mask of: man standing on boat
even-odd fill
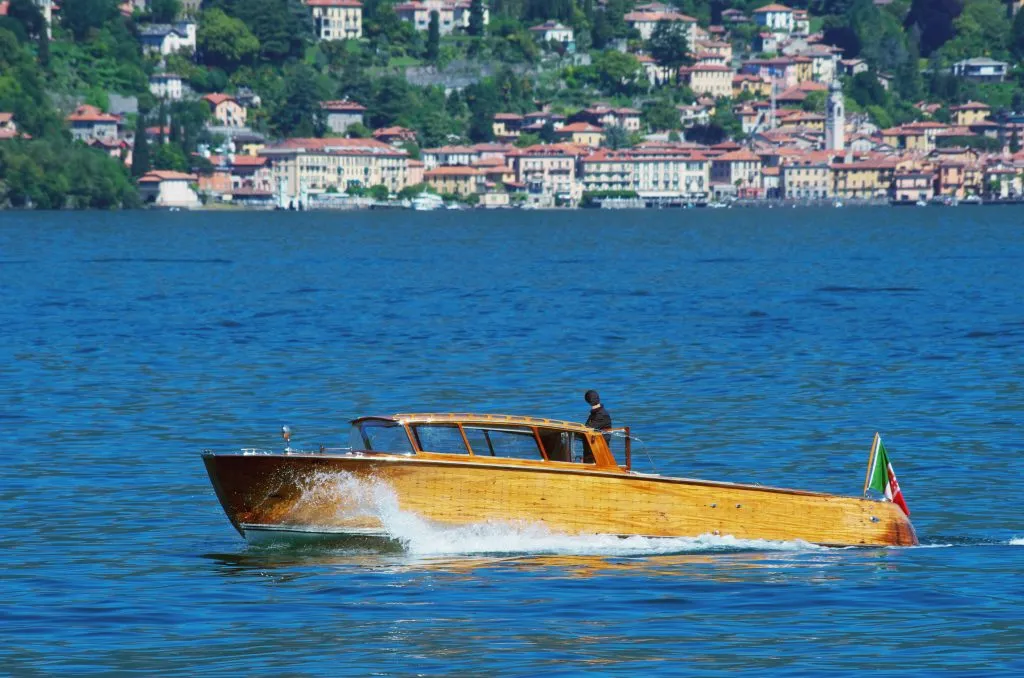
[[[604,431],[612,428],[612,420],[610,415],[601,403],[599,395],[595,390],[588,390],[585,394],[585,401],[592,407],[588,418],[585,424],[586,426],[600,431]],[[593,463],[593,457],[588,453],[583,460],[584,463]],[[610,448],[610,434],[605,434],[604,437]]]

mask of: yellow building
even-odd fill
[[[520,131],[524,124],[524,119],[522,115],[511,113],[496,113],[492,122],[492,130],[494,137],[500,141],[513,141],[520,136]]]
[[[289,197],[302,199],[305,194],[335,190],[343,193],[350,187],[370,187],[383,184],[392,192],[397,192],[409,184],[409,158],[406,152],[374,139],[331,139],[295,138],[262,148],[260,155],[271,159],[273,189]]]
[[[311,9],[314,22],[315,32],[319,40],[359,39],[362,35],[362,4],[357,0],[304,0],[306,5]]]
[[[733,80],[734,72],[729,66],[710,64],[697,64],[691,67],[681,69],[680,73],[687,79],[690,89],[696,94],[706,94],[716,98],[730,98],[733,93]]]
[[[604,134],[601,128],[591,124],[583,122],[578,122],[566,125],[556,131],[556,135],[564,141],[584,146],[595,148],[599,146],[604,138]]]
[[[938,131],[948,129],[947,125],[935,122],[915,122],[882,131],[883,143],[900,150],[921,151],[927,153],[935,149],[935,138]]]
[[[889,160],[864,160],[845,163],[835,163],[831,165],[833,176],[834,193],[836,197],[848,199],[883,199],[889,197],[892,187],[897,163]]]
[[[481,171],[473,167],[457,166],[441,166],[424,172],[424,181],[431,187],[441,194],[467,195],[481,193],[484,176]]]
[[[991,112],[991,107],[983,103],[971,101],[959,106],[952,107],[950,110],[954,117],[954,123],[958,126],[970,126],[989,119]]]
[[[745,93],[749,93],[757,97],[769,97],[771,94],[771,85],[769,80],[759,75],[746,73],[741,73],[735,75],[732,79],[732,95],[734,99]]]

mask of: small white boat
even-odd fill
[[[428,211],[444,208],[444,202],[442,198],[436,194],[424,192],[415,197],[411,203],[412,209],[418,211]]]

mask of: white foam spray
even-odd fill
[[[540,524],[520,521],[487,521],[457,526],[440,526],[412,512],[401,510],[395,492],[385,481],[358,478],[346,472],[316,474],[303,488],[303,496],[299,503],[328,501],[337,504],[339,515],[377,518],[390,538],[400,543],[407,552],[416,555],[521,554],[626,556],[739,551],[799,551],[820,550],[824,548],[802,541],[776,541],[757,539],[740,539],[730,536],[703,535],[696,537],[660,538],[592,534],[572,535],[555,532]]]
[[[1024,546],[1024,538],[1016,537],[1018,538],[1014,538],[1009,541],[1009,545],[1018,546]]]

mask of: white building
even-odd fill
[[[550,20],[541,24],[534,26],[529,29],[537,40],[547,44],[553,41],[562,44],[567,50],[571,51],[575,50],[574,32],[572,28],[564,25],[556,21]]]
[[[794,14],[794,10],[784,5],[772,3],[755,10],[753,13],[756,24],[764,27],[773,32],[793,33],[795,27]]]
[[[401,20],[411,23],[417,31],[428,32],[431,13],[438,12],[439,30],[441,35],[447,35],[457,29],[462,30],[468,29],[470,22],[470,12],[471,4],[470,0],[416,0],[395,5],[393,9]],[[483,8],[483,22],[485,26],[489,23],[489,11],[485,4]]]
[[[200,201],[194,187],[198,181],[197,175],[165,170],[155,170],[143,175],[138,181],[140,194],[144,202],[160,207],[195,208],[200,207]]]
[[[310,9],[313,17],[315,34],[319,40],[359,39],[362,35],[362,3],[358,0],[303,0]]]
[[[164,56],[182,51],[194,52],[196,48],[196,24],[192,22],[179,22],[174,24],[152,24],[141,27],[139,31],[140,42],[142,43],[143,51],[150,54],[155,53]]]
[[[149,89],[154,96],[160,99],[166,99],[172,101],[182,100],[184,87],[181,76],[171,73],[161,73],[150,76],[149,81]]]

